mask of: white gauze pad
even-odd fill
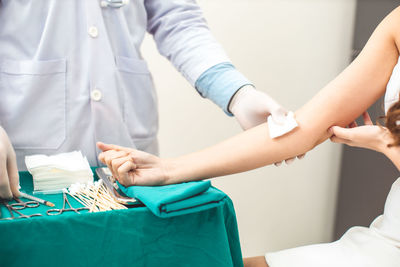
[[[294,117],[294,113],[290,111],[287,115],[283,124],[279,124],[274,121],[271,116],[268,117],[268,121],[269,133],[271,138],[276,138],[290,132],[297,127],[298,127],[298,124]]]

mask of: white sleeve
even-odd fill
[[[274,253],[267,253],[265,257],[269,267],[335,267],[339,267],[350,266],[344,264],[347,263],[343,261],[343,257],[338,257],[339,254],[343,254],[340,249],[340,245],[335,242],[335,243],[320,244],[300,247],[276,252]]]
[[[300,247],[273,253],[267,253],[265,257],[269,267],[378,267],[400,267],[400,248],[394,246],[377,233],[369,228],[361,227],[354,227],[344,234],[340,240],[332,243],[322,244]]]

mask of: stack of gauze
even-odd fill
[[[70,186],[75,183],[82,183],[84,184],[93,181],[93,174],[89,165],[87,158],[83,156],[80,151],[76,151],[72,152],[48,156],[44,155],[33,155],[25,157],[25,162],[28,170],[33,176],[34,191],[46,191],[59,190]]]

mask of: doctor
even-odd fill
[[[18,197],[18,169],[24,169],[24,156],[28,154],[51,154],[81,149],[93,167],[98,165],[96,139],[158,154],[157,136],[158,126],[157,100],[151,75],[140,53],[140,47],[146,31],[153,35],[160,53],[166,57],[198,91],[200,95],[210,99],[229,115],[234,115],[243,129],[247,129],[264,122],[267,115],[272,114],[276,121],[281,121],[286,111],[266,94],[255,90],[250,81],[236,70],[223,50],[209,31],[200,9],[195,0],[133,0],[129,2],[120,0],[67,0],[63,1],[41,0],[0,0],[0,198]]]

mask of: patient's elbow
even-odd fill
[[[328,133],[328,129],[323,129],[319,127],[314,127],[311,125],[301,125],[300,124],[299,129],[301,132],[303,143],[301,147],[305,150],[301,153],[305,153],[313,149],[317,146],[322,143],[330,137],[330,134]]]

